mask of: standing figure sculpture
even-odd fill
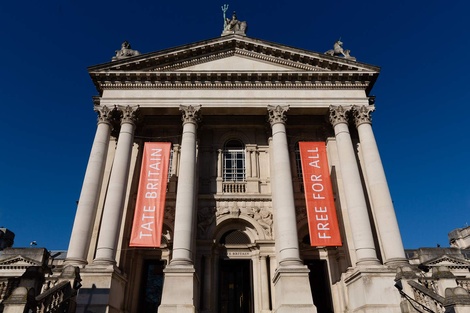
[[[334,43],[333,49],[331,49],[325,52],[325,54],[333,56],[343,56],[344,58],[349,59],[354,61],[357,59],[354,57],[350,56],[350,50],[347,50],[343,49],[343,41],[342,43],[340,39]]]
[[[232,34],[236,34],[246,36],[246,33],[247,25],[246,21],[240,21],[237,19],[236,12],[234,11],[231,19],[226,17],[226,12],[228,9],[228,5],[226,4],[221,7],[223,12],[224,25],[224,29],[221,36],[224,36]]]

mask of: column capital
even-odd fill
[[[330,122],[333,126],[333,127],[337,125],[338,124],[343,123],[347,124],[348,122],[347,114],[350,109],[351,108],[346,108],[346,110],[343,106],[339,105],[341,106],[330,106],[329,109],[329,118]]]
[[[138,118],[139,106],[132,106],[126,105],[128,106],[116,106],[116,110],[121,114],[121,125],[126,123],[131,124],[135,126],[135,122],[136,123]]]
[[[97,105],[98,106],[94,106],[94,111],[97,112],[98,116],[98,124],[103,123],[107,123],[105,124],[111,125],[112,115],[112,110],[108,108],[110,107],[105,106],[101,106]]]
[[[279,105],[273,106],[274,105],[269,105],[267,106],[268,114],[269,114],[268,119],[272,127],[275,124],[280,123],[285,124],[287,117],[286,118],[286,113],[289,109],[288,105],[283,106]]]
[[[197,124],[200,120],[200,113],[201,105],[194,106],[190,105],[180,105],[179,109],[182,113],[182,117],[183,125],[187,123],[192,123]]]
[[[357,127],[364,123],[371,124],[372,120],[371,113],[375,110],[375,106],[368,106],[362,105],[364,106],[353,106],[352,109],[354,120],[356,127]]]

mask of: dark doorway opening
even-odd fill
[[[325,313],[334,313],[333,309],[331,297],[331,293],[328,275],[327,265],[325,260],[305,260],[305,263],[310,271],[309,276],[310,285],[312,294],[313,300],[318,312]]]
[[[251,272],[251,260],[220,260],[219,270],[219,313],[253,313],[253,302]]]
[[[143,267],[143,274],[140,295],[140,307],[139,312],[146,313],[153,313],[158,312],[158,307],[161,302],[162,293],[164,277],[163,272],[164,266],[164,262],[159,260],[145,260]]]

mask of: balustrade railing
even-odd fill
[[[246,193],[246,182],[224,182],[222,183],[223,193]]]
[[[72,299],[75,295],[76,291],[72,289],[71,285],[69,281],[63,281],[59,283],[36,297],[36,304],[33,309],[32,308],[33,313],[41,313],[64,312],[68,312],[71,304]]]
[[[411,287],[413,291],[414,295],[414,299],[418,305],[420,305],[424,310],[428,312],[439,313],[444,313],[445,311],[444,302],[444,298],[433,291],[418,283],[414,281],[408,281],[408,283]]]

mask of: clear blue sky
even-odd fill
[[[319,52],[330,49],[334,41],[341,37],[345,47],[361,62],[381,66],[382,72],[372,92],[377,97],[373,125],[387,175],[405,246],[409,249],[424,246],[447,245],[447,232],[470,223],[470,141],[468,137],[469,115],[468,56],[470,52],[470,36],[468,20],[470,2],[464,1],[321,1],[303,0],[297,1],[231,0],[229,12],[236,9],[239,19],[248,21],[248,36]],[[96,127],[96,120],[91,97],[97,93],[87,73],[87,67],[109,61],[124,40],[128,40],[134,48],[145,53],[220,36],[222,26],[221,7],[223,1],[154,1],[23,0],[0,2],[1,68],[0,99],[2,114],[0,125],[0,226],[5,226],[16,233],[15,247],[27,246],[32,239],[49,249],[66,249],[88,157]]]

